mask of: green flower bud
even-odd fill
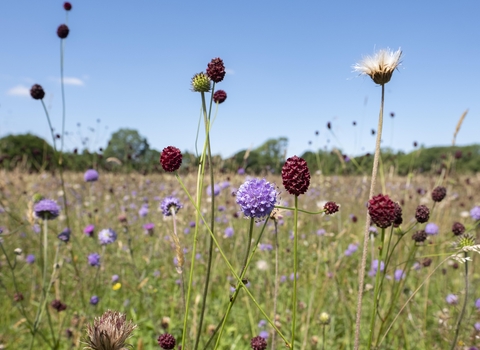
[[[330,315],[328,313],[324,312],[322,312],[319,317],[320,324],[324,325],[328,325],[330,322]]]
[[[211,88],[211,83],[210,79],[205,73],[201,72],[194,75],[191,82],[192,86],[192,90],[195,92],[209,92]]]

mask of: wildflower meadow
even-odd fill
[[[272,163],[253,171],[246,151],[239,166],[230,170],[214,156],[215,120],[222,117],[222,105],[229,101],[222,87],[228,64],[218,57],[200,63],[190,82],[186,81],[199,105],[198,134],[203,135],[195,157],[188,157],[174,144],[165,146],[158,156],[148,161],[152,171],[137,171],[128,165],[132,157],[106,157],[88,153],[83,171],[72,171],[63,141],[67,114],[63,107],[61,124],[53,127],[41,81],[31,86],[29,103],[38,103],[38,114],[49,126],[51,137],[31,169],[25,167],[34,157],[25,153],[22,161],[1,169],[0,184],[0,349],[88,349],[92,350],[155,349],[297,349],[477,349],[480,345],[480,280],[478,268],[480,209],[480,175],[459,171],[462,155],[448,153],[438,170],[423,174],[410,164],[407,174],[400,174],[393,164],[388,167],[381,146],[384,109],[389,100],[384,91],[403,62],[403,50],[384,48],[369,56],[359,52],[358,63],[352,62],[353,70],[376,86],[381,97],[375,146],[367,166],[358,157],[338,156],[342,170],[348,162],[358,173],[325,174],[322,170],[323,159],[320,152],[306,156],[284,153],[276,172]],[[56,30],[61,46],[60,69],[63,76],[65,42],[69,37],[68,15],[75,7],[65,1],[66,22]],[[455,131],[453,144],[467,113],[463,114]]]

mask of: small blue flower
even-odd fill
[[[436,224],[432,223],[428,223],[425,228],[425,232],[429,235],[434,235],[438,234],[439,230],[439,228]]]
[[[394,274],[394,278],[397,282],[400,281],[400,280],[405,278],[405,273],[402,269],[399,269],[395,270]]]
[[[234,229],[231,227],[227,227],[224,232],[224,236],[225,238],[229,238],[233,236],[234,232]]]
[[[214,196],[218,196],[220,193],[221,189],[220,185],[216,184],[214,184],[213,188],[213,192]],[[212,192],[211,185],[209,185],[206,191],[208,196],[212,196]]]
[[[29,256],[28,254],[25,260],[28,264],[33,264],[35,261],[35,256],[33,254],[29,254]]]
[[[350,256],[358,250],[358,246],[355,244],[349,244],[348,248],[345,250],[344,255],[346,256]]]
[[[98,172],[97,171],[93,169],[88,169],[84,174],[84,180],[87,182],[94,182],[98,180],[99,176]]]
[[[88,256],[88,263],[92,266],[100,266],[100,255],[97,253],[93,253]]]
[[[95,295],[91,297],[90,300],[90,304],[93,305],[97,305],[99,301],[99,297]]]
[[[458,296],[454,294],[448,294],[446,298],[446,302],[451,305],[456,305],[458,302]]]
[[[472,219],[477,221],[480,220],[480,206],[476,206],[470,210],[470,215]]]

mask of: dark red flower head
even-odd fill
[[[380,194],[373,197],[369,200],[368,205],[368,211],[373,223],[375,223],[378,227],[382,228],[386,228],[390,226],[394,223],[396,217],[395,208],[395,203],[386,195]]]
[[[176,341],[174,337],[170,334],[168,333],[167,333],[160,335],[158,338],[158,343],[162,349],[169,350],[174,349],[175,347]]]
[[[416,242],[419,243],[424,242],[427,238],[427,233],[423,230],[419,230],[421,231],[418,231],[412,235],[412,239]]]
[[[429,208],[424,205],[419,205],[416,210],[415,219],[420,223],[424,223],[428,221],[429,219],[429,215],[430,213]]]
[[[208,76],[213,82],[217,83],[222,81],[223,80],[226,73],[224,64],[222,59],[218,58],[213,58],[207,67],[206,72]]]
[[[31,89],[30,92],[30,94],[33,99],[40,100],[44,98],[45,94],[45,93],[41,85],[37,84],[34,84]]]
[[[445,198],[446,194],[446,188],[444,187],[438,186],[433,190],[431,194],[433,201],[438,202],[440,202]]]
[[[395,207],[395,219],[393,223],[394,228],[395,227],[399,227],[401,223],[402,225],[403,220],[402,215],[402,209],[400,205],[396,202],[394,203]]]
[[[217,103],[221,104],[222,103],[226,100],[227,96],[226,92],[223,90],[219,90],[214,93],[213,98],[214,102]]]
[[[67,305],[63,303],[59,300],[56,299],[51,302],[52,309],[53,308],[59,312],[66,310],[67,306]]]
[[[297,196],[305,193],[308,189],[310,182],[310,175],[307,163],[304,159],[294,156],[287,159],[282,169],[282,176],[283,184],[285,188],[289,193]]]
[[[66,11],[70,11],[72,8],[72,6],[70,2],[64,2],[64,5],[63,6]]]
[[[59,26],[57,30],[57,34],[59,38],[63,39],[67,38],[67,37],[69,33],[69,29],[67,25],[63,24]]]
[[[330,202],[332,201],[328,202],[324,205],[324,211],[326,215],[331,215],[339,211],[339,205],[334,202]]]
[[[465,227],[462,223],[458,222],[455,222],[452,226],[452,231],[456,237],[462,235],[465,231]]]
[[[254,350],[264,350],[267,348],[267,344],[266,340],[262,337],[261,336],[257,336],[251,339],[251,348]]]
[[[179,169],[182,163],[182,156],[181,151],[177,148],[173,146],[169,146],[165,148],[164,148],[160,157],[160,162],[164,170],[168,172],[173,172]]]

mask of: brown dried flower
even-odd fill
[[[137,326],[130,321],[126,322],[126,315],[120,313],[120,312],[108,310],[101,317],[95,318],[93,325],[89,324],[86,329],[87,333],[86,341],[87,347],[83,348],[86,350],[126,350],[132,346],[126,343],[126,340],[131,337],[133,331]]]

